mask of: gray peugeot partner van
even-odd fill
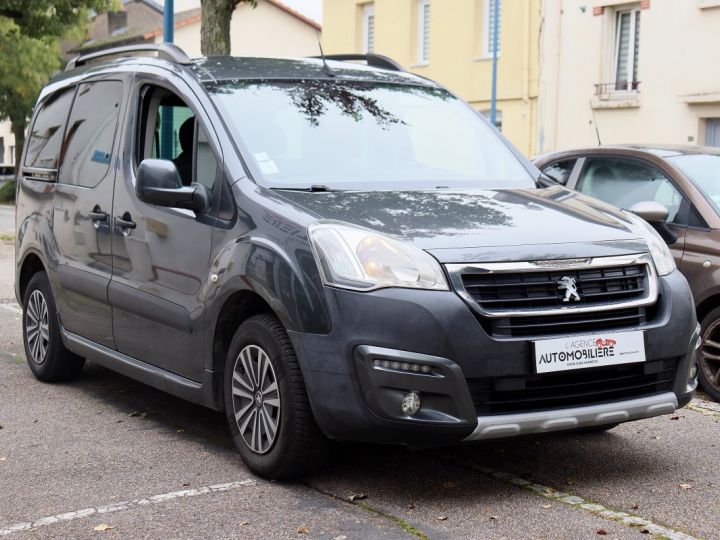
[[[472,108],[436,83],[403,71],[393,60],[377,55],[344,55],[320,59],[190,58],[173,45],[139,45],[77,57],[39,96],[23,158],[17,198],[16,293],[22,305],[25,349],[31,370],[43,382],[77,377],[87,359],[156,388],[225,413],[234,442],[246,463],[256,474],[277,478],[296,477],[323,463],[331,439],[426,447],[564,430],[604,430],[626,421],[666,414],[688,403],[696,386],[698,331],[691,293],[661,237],[639,217],[549,182]]]

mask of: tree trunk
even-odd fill
[[[202,11],[201,32],[201,51],[204,56],[229,55],[231,50],[230,31],[230,24],[232,15],[235,7],[239,2],[236,0],[201,0]]]
[[[20,172],[22,155],[25,140],[26,120],[24,118],[20,119],[11,119],[12,125],[12,132],[15,138],[15,171],[16,175]]]

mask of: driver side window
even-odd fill
[[[218,173],[218,161],[209,143],[207,133],[196,119],[193,111],[181,98],[164,88],[149,86],[143,91],[141,106],[141,120],[138,149],[138,163],[147,158],[160,159],[172,161],[176,167],[183,185],[188,186],[195,182],[203,184],[212,194]]]
[[[683,224],[680,220],[680,211],[683,201],[683,196],[669,179],[658,169],[652,165],[639,160],[608,157],[588,157],[578,179],[576,189],[581,192],[627,210],[636,203],[646,201],[654,201],[666,206],[669,210],[667,223]]]

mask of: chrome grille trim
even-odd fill
[[[459,264],[444,264],[454,289],[477,313],[490,318],[554,315],[566,313],[590,313],[653,305],[658,299],[658,280],[651,254],[646,253],[618,256],[576,259],[493,263]],[[570,305],[552,308],[531,308],[496,310],[489,311],[480,306],[465,288],[462,278],[463,274],[508,273],[554,271],[568,271],[598,268],[620,267],[628,265],[645,265],[648,287],[644,296],[630,300],[592,305]]]

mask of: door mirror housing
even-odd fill
[[[677,240],[677,236],[668,226],[666,221],[669,214],[668,208],[662,204],[654,201],[642,201],[630,206],[629,211],[648,222],[660,235],[668,245],[674,244]]]
[[[210,207],[210,194],[206,187],[200,184],[194,183],[190,186],[183,186],[177,169],[173,161],[156,159],[144,159],[139,166],[136,181],[136,192],[139,199],[147,203],[160,206],[188,209],[201,213],[207,212]]]

